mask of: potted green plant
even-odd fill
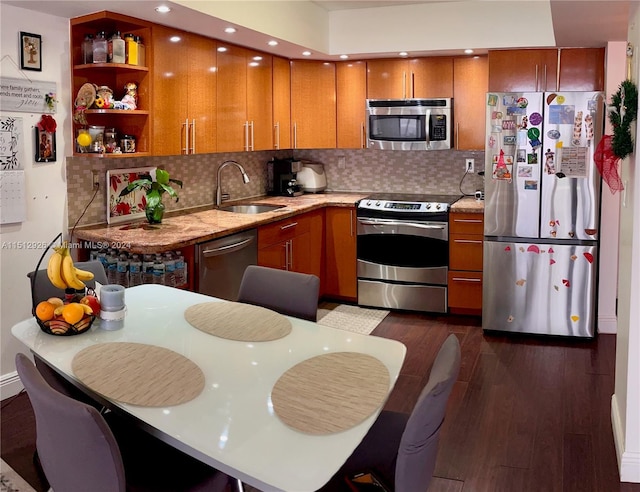
[[[179,198],[176,192],[170,183],[173,183],[182,187],[183,185],[182,181],[170,178],[169,173],[162,169],[157,168],[152,170],[148,175],[142,175],[142,177],[130,183],[121,191],[120,196],[125,196],[137,189],[144,189],[146,193],[146,197],[145,214],[148,222],[152,224],[157,223],[161,223],[164,215],[165,207],[162,201],[162,196],[165,192],[177,202]]]

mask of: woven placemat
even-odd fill
[[[292,327],[290,321],[282,315],[268,309],[258,306],[236,302],[207,302],[194,305],[186,309],[184,315],[186,320],[197,329],[222,338],[238,341],[253,342],[269,341],[283,338],[291,332]]]
[[[385,400],[389,387],[390,377],[386,366],[376,358],[365,354],[350,352],[339,352],[317,356],[306,360],[296,365],[284,373],[276,383],[272,391],[272,402],[275,413],[285,424],[301,432],[318,435],[330,434],[348,429],[360,423],[370,416]]]
[[[92,390],[111,399],[135,405],[152,407],[178,405],[190,401],[202,392],[205,380],[203,372],[194,362],[175,352],[165,348],[137,343],[114,342],[94,345],[79,352],[72,361],[72,369],[77,378]]]

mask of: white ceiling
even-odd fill
[[[451,23],[451,46],[455,45],[461,34],[455,32],[454,21],[465,16],[465,3],[480,1],[483,8],[518,3],[533,5],[542,9],[550,7],[556,46],[589,47],[603,47],[609,41],[626,41],[630,3],[635,0],[479,0],[466,0],[378,1],[374,0],[352,1],[318,0],[304,2],[298,1],[291,3],[297,6],[306,3],[327,12],[327,20],[333,14],[359,8],[363,16],[384,16],[385,7],[407,8],[407,15],[421,4],[447,4],[455,9],[457,2],[461,4]],[[280,36],[275,37],[281,42],[277,48],[268,48],[265,42],[273,37],[273,32],[269,32],[269,28],[241,29],[231,37],[226,37],[221,31],[230,23],[226,20],[204,14],[197,7],[208,4],[217,5],[216,1],[200,1],[184,6],[187,2],[155,0],[113,0],[106,2],[99,0],[0,0],[0,4],[12,5],[66,18],[71,18],[106,9],[113,11],[217,38],[224,38],[231,42],[291,58],[300,58],[301,51],[311,46],[304,46],[287,35],[286,26],[279,26]],[[527,18],[523,18],[520,25],[512,26],[514,39],[518,39],[518,32],[525,36],[536,27],[527,24]],[[329,54],[327,49],[312,49],[314,59],[336,59],[339,53]],[[379,56],[397,56],[396,52],[379,52],[373,53],[347,53],[364,58]],[[170,15],[161,15],[154,11],[154,7],[162,3],[170,5],[173,9]],[[427,46],[424,51],[419,53],[415,50],[412,54],[452,54],[443,50],[430,52]],[[486,23],[496,23],[495,15],[486,19]],[[465,19],[469,22],[479,23],[483,20]],[[278,21],[278,17],[270,20],[274,26]],[[378,38],[385,33],[370,33]],[[251,16],[251,8],[247,6],[247,16]],[[273,2],[281,5],[287,2]]]

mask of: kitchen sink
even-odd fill
[[[217,209],[222,211],[245,214],[256,214],[268,212],[276,210],[284,207],[284,205],[251,204],[246,204],[242,205],[236,205],[222,206]]]

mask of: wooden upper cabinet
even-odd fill
[[[449,98],[454,96],[454,59],[451,57],[426,57],[409,60],[409,67],[410,71],[409,82],[409,89],[410,97],[417,98]]]
[[[337,119],[337,148],[364,148],[365,144],[364,128],[365,124],[366,78],[366,62],[362,61],[355,62],[336,62],[336,97]]]
[[[422,58],[395,60],[371,60],[367,62],[367,98],[372,99],[386,99],[452,97],[453,93],[453,57],[426,57]]]
[[[217,146],[219,152],[264,150],[273,148],[272,116],[272,56],[252,51],[241,47],[221,43],[219,47],[225,51],[218,51],[217,89]]]
[[[605,52],[604,48],[572,48],[568,49],[562,48],[560,51],[560,61],[559,90],[568,91],[599,91],[604,90],[605,68]]]
[[[410,97],[408,93],[408,83],[409,69],[407,60],[393,60],[384,59],[380,60],[371,60],[367,61],[367,98],[372,99],[398,99]]]
[[[289,60],[273,56],[273,118],[274,134],[273,139],[274,145],[274,149],[286,149],[291,148],[291,73]]]
[[[537,91],[551,91],[556,90],[557,79],[558,49],[523,49],[521,50],[490,50],[488,55],[489,69],[489,91],[502,92]]]
[[[273,103],[272,56],[265,53],[249,51],[247,61],[247,84],[246,88],[247,108],[247,117],[249,128],[249,151],[270,150],[274,148],[273,139]]]
[[[172,155],[215,152],[216,112],[216,104],[215,97],[202,97],[202,94],[216,94],[216,78],[215,74],[216,58],[215,42],[211,39],[167,27],[153,25],[153,89],[152,98],[155,115],[153,119],[154,155]]]
[[[459,58],[454,59],[454,101],[455,149],[460,150],[483,150],[485,134],[485,97],[488,90],[488,63],[486,55],[477,57]]]
[[[293,148],[336,148],[336,72],[335,63],[303,60],[296,60],[291,62],[291,91],[292,95],[291,108],[291,118],[293,129]]]

